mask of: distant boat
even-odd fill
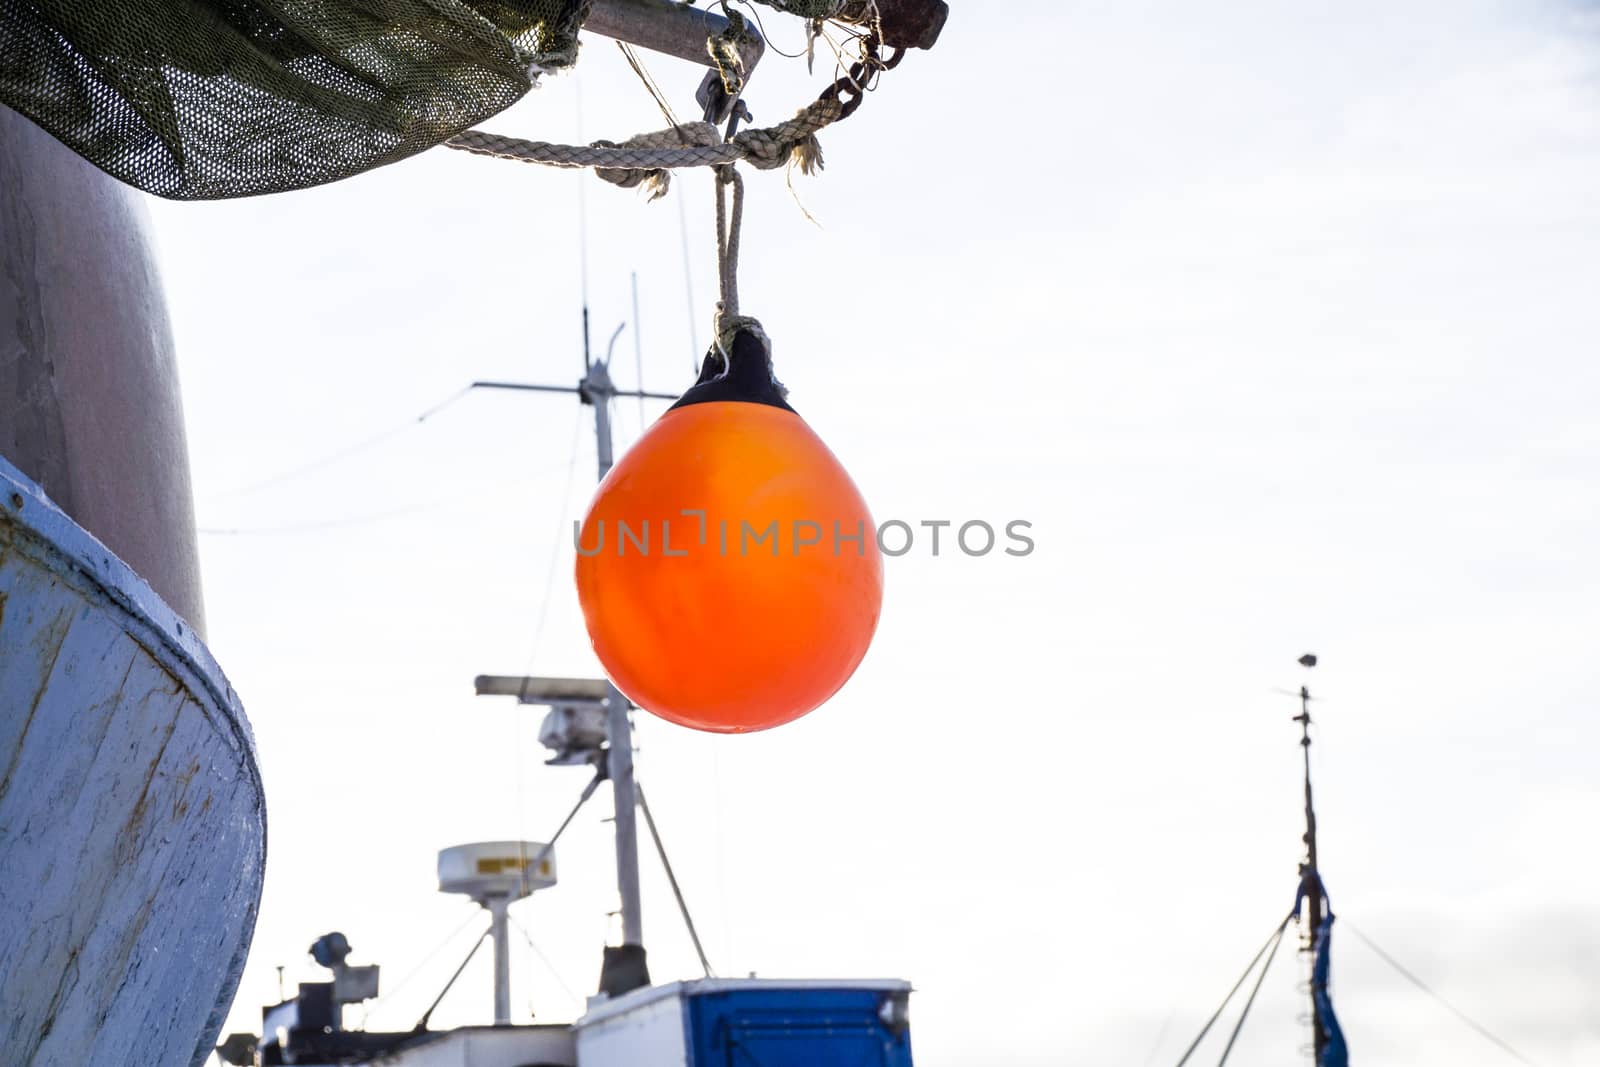
[[[1332,995],[1331,950],[1335,920],[1318,862],[1318,832],[1310,772],[1311,724],[1310,706],[1313,699],[1308,687],[1302,685],[1296,693],[1285,693],[1298,698],[1301,710],[1292,720],[1301,726],[1305,854],[1299,865],[1299,879],[1292,909],[1280,922],[1179,1059],[1175,1067],[1187,1067],[1235,997],[1250,982],[1250,990],[1243,1001],[1216,1066],[1225,1067],[1291,922],[1301,924],[1301,951],[1311,956],[1310,978],[1303,987],[1310,1000],[1311,1043],[1301,1051],[1310,1054],[1313,1067],[1348,1067],[1351,1061],[1347,1037],[1334,1008]],[[1425,993],[1508,1058],[1532,1067],[1535,1062],[1451,1003],[1366,934],[1346,923],[1345,927],[1412,986]],[[1309,652],[1298,659],[1301,667],[1315,668],[1319,657]]]

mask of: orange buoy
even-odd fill
[[[647,430],[601,483],[578,535],[576,575],[579,598],[595,652],[616,686],[639,706],[674,723],[713,732],[738,733],[775,727],[804,715],[832,696],[853,674],[869,646],[880,613],[883,575],[873,520],[857,488],[831,451],[788,404],[774,379],[764,336],[745,328],[735,335],[728,361],[710,355],[699,382]]]

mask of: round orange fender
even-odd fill
[[[866,653],[880,615],[883,575],[873,520],[855,484],[827,446],[786,403],[772,376],[765,341],[753,332],[738,333],[727,369],[713,356],[700,382],[649,428],[600,484],[578,536],[577,590],[595,652],[614,683],[639,706],[674,723],[713,732],[749,732],[784,724],[814,709],[844,686]]]

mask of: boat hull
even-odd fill
[[[194,632],[129,566],[57,508],[19,470],[0,459],[0,872],[0,1043],[7,1065],[119,1063],[201,1064],[208,1055],[235,991],[255,922],[265,860],[265,812],[261,778],[247,721],[233,690]]]

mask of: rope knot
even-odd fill
[[[604,140],[592,142],[590,147],[598,149],[675,149],[689,147],[708,147],[721,143],[721,137],[716,128],[708,122],[698,121],[676,125],[667,129],[640,134],[619,143]],[[649,194],[649,200],[654,201],[665,195],[670,186],[671,175],[668,167],[640,168],[622,168],[596,167],[595,172],[600,179],[623,188],[643,187]]]
[[[757,169],[770,170],[793,161],[806,174],[811,174],[822,167],[822,153],[816,133],[839,119],[844,106],[836,99],[828,98],[815,101],[803,108],[792,118],[771,128],[746,130],[736,134],[731,142],[743,151],[748,162]]]

